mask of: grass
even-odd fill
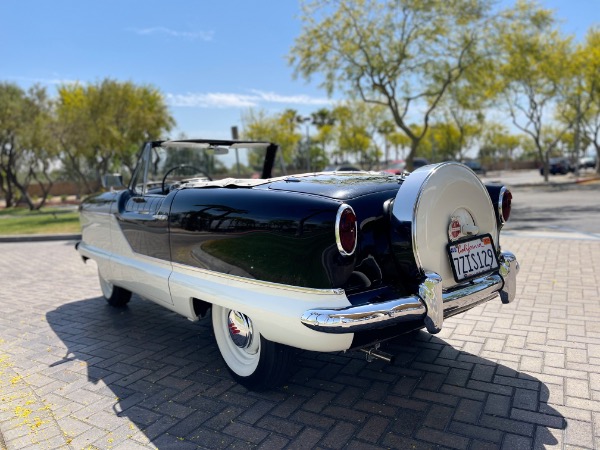
[[[51,207],[36,211],[30,211],[26,208],[14,208],[0,209],[0,235],[24,235],[47,234],[68,234],[80,232],[79,213],[72,209]]]

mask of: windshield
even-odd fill
[[[177,141],[168,141],[161,144],[146,147],[140,162],[140,172],[134,185],[136,191],[140,192],[144,191],[144,180],[146,193],[162,187],[162,194],[168,186],[174,187],[176,183],[188,180],[203,181],[215,181],[232,178],[237,179],[258,179],[262,178],[269,147],[269,143],[254,143],[226,145],[212,145],[204,142],[200,143]],[[276,152],[272,168],[267,164],[270,169],[270,177],[286,175],[286,170]]]

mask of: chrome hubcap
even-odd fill
[[[249,317],[239,312],[231,310],[228,314],[228,324],[229,336],[234,344],[241,349],[247,349],[251,346],[253,338],[253,330],[252,323]]]

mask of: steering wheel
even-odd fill
[[[204,171],[195,167],[196,166],[186,165],[180,165],[171,168],[166,172],[162,180],[161,187],[161,191],[164,195],[165,194],[167,193],[165,189],[165,183],[168,176],[169,175],[174,171],[180,169],[191,169],[195,171],[195,173],[199,173],[203,175],[210,181],[212,181],[212,178]]]

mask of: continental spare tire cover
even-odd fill
[[[447,289],[456,285],[447,250],[447,245],[450,241],[490,233],[497,250],[498,230],[492,203],[487,190],[479,178],[470,168],[455,162],[445,162],[421,167],[408,175],[398,192],[391,211],[404,230],[410,230],[410,240],[416,263],[421,272],[432,271],[440,275],[443,281],[442,288]]]

